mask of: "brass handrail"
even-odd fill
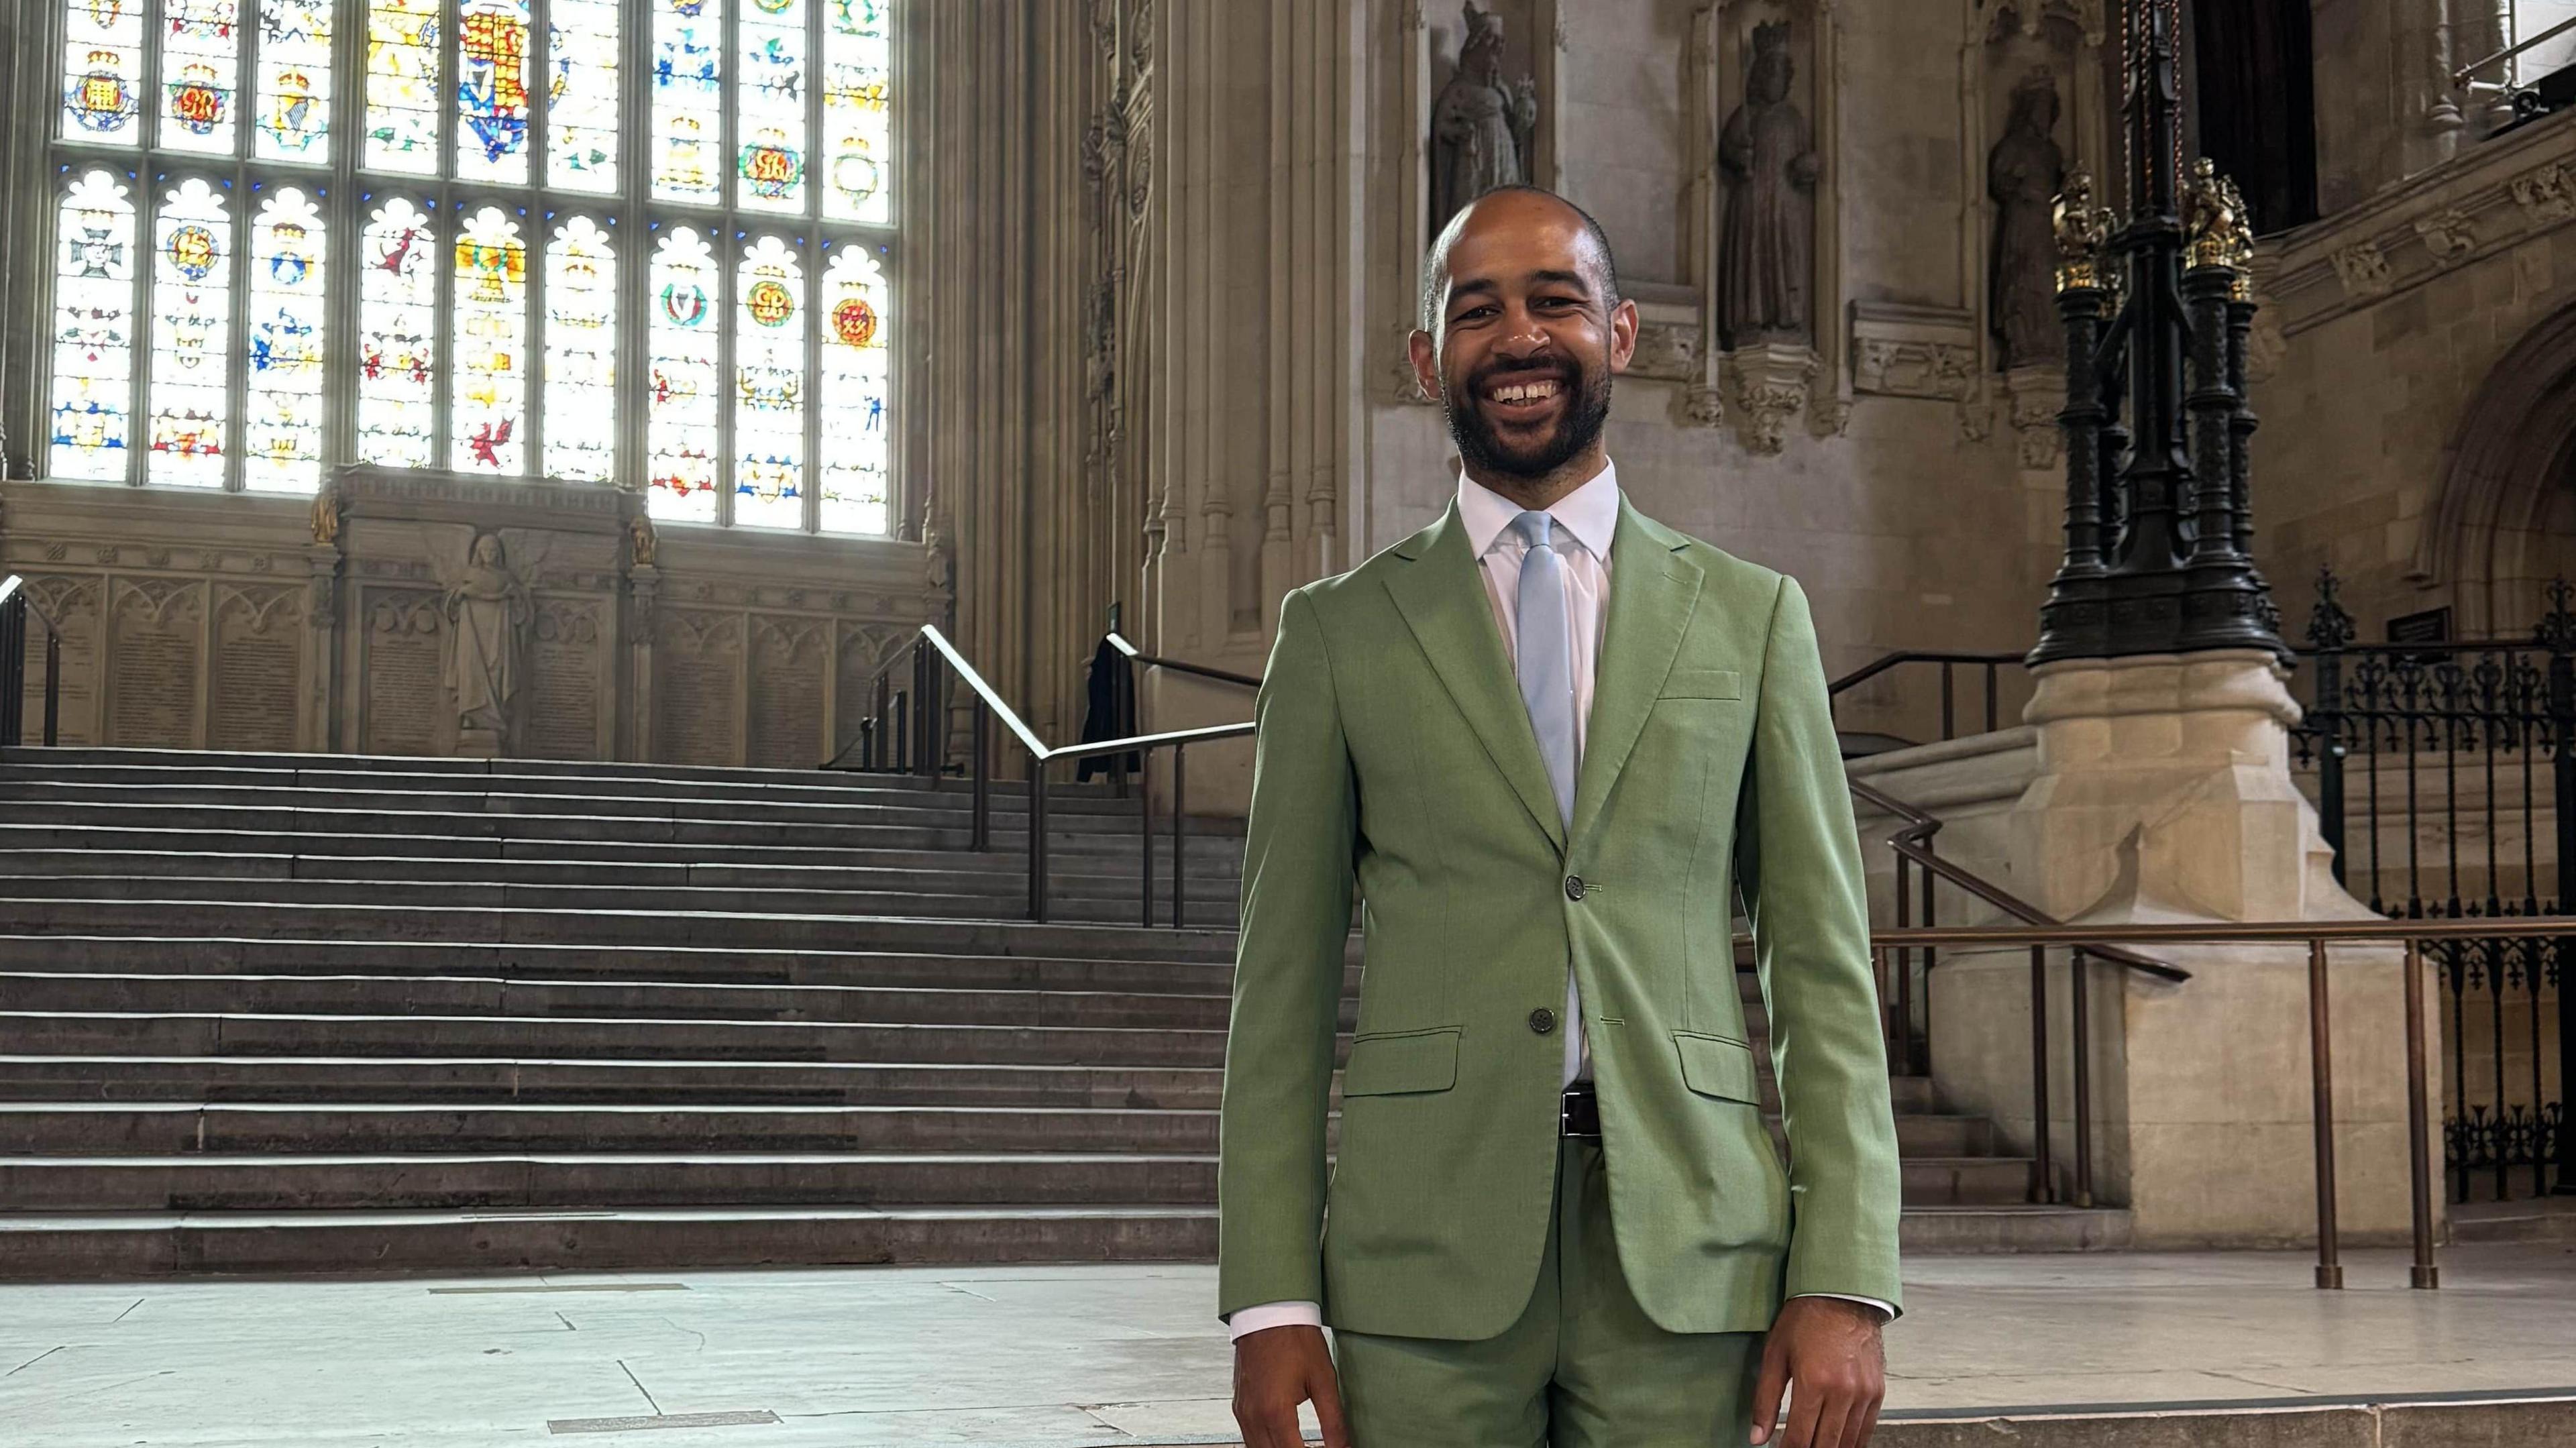
[[[1104,637],[1111,646],[1133,662],[1227,683],[1256,688],[1263,682],[1260,678],[1167,658],[1146,654],[1112,628]]]

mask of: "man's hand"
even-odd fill
[[[1801,1295],[1785,1301],[1768,1336],[1754,1400],[1750,1442],[1756,1446],[1772,1443],[1784,1391],[1789,1391],[1790,1415],[1777,1448],[1867,1448],[1885,1395],[1881,1313],[1870,1305],[1834,1298]]]
[[[1251,1331],[1235,1341],[1235,1380],[1233,1410],[1247,1448],[1300,1448],[1303,1442],[1298,1405],[1313,1401],[1326,1448],[1355,1448],[1345,1426],[1337,1375],[1321,1327],[1296,1324]]]

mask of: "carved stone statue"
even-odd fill
[[[1526,74],[1506,82],[1499,73],[1505,41],[1500,15],[1468,0],[1464,8],[1465,34],[1456,71],[1434,101],[1432,120],[1433,188],[1432,228],[1435,232],[1468,203],[1500,186],[1525,183],[1530,179],[1529,152],[1537,117],[1535,78]]]
[[[2053,137],[2061,106],[2054,75],[2045,67],[2035,70],[2014,90],[2006,132],[1989,153],[1989,193],[1997,208],[1989,275],[1990,329],[1997,342],[2001,370],[2064,361],[2064,333],[2054,306],[2054,201],[2064,183],[2064,152]]]
[[[1726,184],[1719,262],[1719,318],[1723,344],[1729,349],[1773,340],[1808,341],[1813,260],[1812,196],[1821,169],[1808,120],[1789,99],[1795,72],[1787,22],[1754,26],[1745,98],[1724,123],[1717,146]]]
[[[500,537],[487,533],[475,537],[466,568],[444,596],[443,610],[451,625],[452,646],[447,659],[446,682],[461,737],[482,731],[496,748],[507,736],[508,705],[521,684],[520,654],[534,614],[531,592],[506,562]]]

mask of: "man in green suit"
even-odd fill
[[[1602,442],[1613,375],[1628,366],[1638,325],[1597,224],[1550,192],[1510,187],[1459,212],[1427,259],[1414,369],[1445,408],[1462,463],[1457,498],[1439,520],[1352,570],[1287,594],[1262,690],[1221,1124],[1219,1309],[1236,1341],[1235,1413],[1251,1448],[1294,1446],[1305,1401],[1336,1448],[1765,1444],[1787,1397],[1786,1448],[1862,1448],[1884,1391],[1879,1325],[1897,1311],[1898,1170],[1859,850],[1808,605],[1796,581],[1663,527],[1622,498]],[[1773,1149],[1733,961],[1730,893],[1739,887],[1751,925],[1791,1164]],[[1355,882],[1366,946],[1359,1019],[1344,1072],[1337,1161],[1328,1169],[1328,1105]]]

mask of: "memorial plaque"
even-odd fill
[[[296,749],[304,634],[299,588],[277,587],[265,589],[226,589],[216,617],[214,665],[207,744],[217,750],[290,751]]]
[[[32,599],[49,613],[59,629],[59,645],[57,741],[64,746],[97,744],[98,638],[101,578],[31,577],[28,586]],[[49,644],[41,620],[30,615],[25,666],[24,741],[37,744],[44,739],[44,690]]]
[[[419,755],[439,753],[442,737],[441,718],[450,708],[443,680],[439,594],[407,590],[370,592],[365,615],[361,751],[373,754]]]
[[[116,582],[108,683],[109,723],[106,742],[121,747],[194,748],[201,746],[199,700],[203,651],[204,584],[189,580],[135,580]]]
[[[521,715],[521,754],[546,759],[593,759],[601,757],[599,734],[601,712],[600,691],[603,664],[598,603],[548,598],[539,603],[530,657],[532,678]]]
[[[748,763],[756,767],[812,768],[822,760],[823,703],[827,681],[823,625],[818,620],[753,619],[755,647],[748,709]]]
[[[740,706],[743,619],[738,615],[714,615],[664,609],[654,662],[658,752],[663,762],[728,766],[742,763],[738,716]]]

